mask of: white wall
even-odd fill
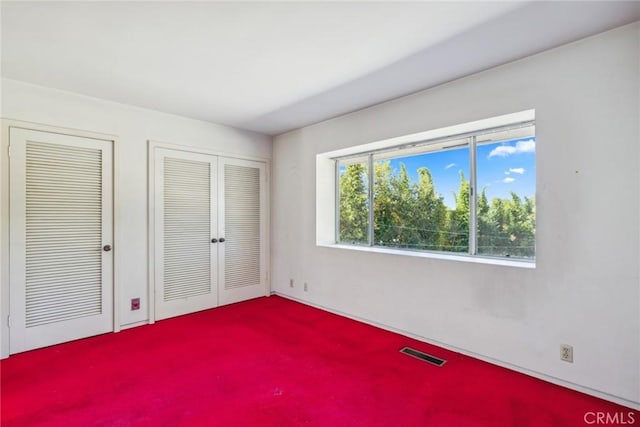
[[[3,79],[1,96],[3,118],[113,135],[118,138],[115,162],[116,168],[115,183],[120,190],[118,196],[118,207],[115,213],[115,232],[120,244],[113,247],[117,254],[120,297],[116,304],[122,326],[146,322],[148,317],[147,232],[147,141],[151,140],[204,148],[218,152],[256,158],[270,159],[272,148],[271,138],[264,135],[97,99],[11,80]],[[6,320],[8,309],[8,173],[7,141],[3,134],[0,158],[0,196],[2,217],[0,239],[2,245],[0,269],[1,284],[0,313],[2,337],[0,355],[6,357],[8,349],[8,338]],[[141,310],[130,311],[130,298],[141,297]]]
[[[499,363],[633,406],[640,403],[640,209],[639,47],[640,24],[636,23],[406,97],[278,136],[274,140],[272,199],[272,288],[278,293],[451,346]],[[316,155],[336,149],[535,108],[537,141],[537,266],[529,269],[355,251],[315,246]],[[574,364],[559,361],[559,350],[562,343],[574,345]],[[309,292],[303,292],[302,282],[309,284]],[[289,288],[289,278],[295,279],[295,288]]]

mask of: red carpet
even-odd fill
[[[635,423],[640,423],[638,412],[442,349],[278,297],[269,297],[168,320],[145,326],[16,355],[2,361],[2,426],[333,426],[564,426],[585,425],[584,414],[597,411],[634,417]],[[407,345],[448,360],[444,366],[439,368],[400,353],[399,349]]]

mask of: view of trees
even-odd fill
[[[401,163],[399,170],[393,170],[389,160],[374,162],[374,190],[373,212],[374,245],[411,249],[469,253],[470,183],[461,171],[459,189],[454,193],[455,207],[451,208],[445,205],[443,196],[436,190],[431,173],[427,167],[418,168],[418,181],[410,179],[405,165]],[[477,213],[477,254],[535,258],[535,199],[527,197],[523,199],[512,191],[509,199],[494,198],[489,201],[484,188],[478,198]],[[340,177],[340,242],[368,244],[369,205],[367,163],[345,165]]]

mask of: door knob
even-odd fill
[[[221,242],[221,243],[225,241],[225,238],[221,238],[220,237],[219,242]]]
[[[103,249],[106,252],[112,251],[110,250],[112,249],[111,245],[108,244],[104,246]]]
[[[218,241],[218,239],[214,238],[212,238],[211,241],[211,243],[217,243]]]

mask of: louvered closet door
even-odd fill
[[[219,158],[220,215],[220,236],[224,236],[225,242],[221,244],[219,256],[220,274],[219,296],[221,305],[267,295],[266,264],[266,219],[265,215],[266,179],[264,163],[226,158]]]
[[[113,251],[104,251],[104,245],[112,245],[112,142],[16,128],[10,128],[10,352],[14,353],[107,332],[113,330]]]
[[[212,242],[212,238],[216,237],[217,221],[216,191],[217,175],[216,157],[201,154],[162,149],[155,149],[155,261],[156,319],[162,319],[218,306],[217,283],[217,255],[218,245]]]

